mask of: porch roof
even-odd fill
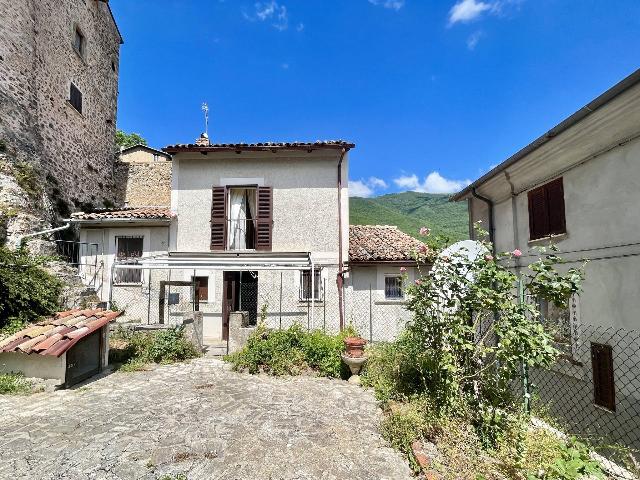
[[[230,251],[214,251],[212,252],[176,252],[140,259],[139,264],[142,268],[169,269],[196,269],[250,271],[255,270],[295,270],[312,268],[314,264],[310,252],[284,252]],[[128,268],[125,264],[120,268]]]

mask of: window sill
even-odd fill
[[[88,64],[84,55],[72,44],[72,50],[73,50],[84,65],[87,66]]]
[[[374,304],[379,305],[403,305],[407,303],[407,299],[401,298],[403,299],[392,299],[378,300],[374,302]]]
[[[567,239],[569,236],[567,232],[563,233],[543,237],[536,239],[530,239],[527,244],[531,246],[539,245],[556,243]]]
[[[70,109],[78,115],[79,115],[80,118],[85,119],[85,118],[84,114],[80,112],[72,105],[68,99],[64,101]]]
[[[117,286],[142,286],[143,284],[143,282],[130,282],[128,283],[115,283],[112,285]]]
[[[310,305],[312,302],[312,300],[311,299],[307,300],[305,300],[299,299],[298,302],[301,305]],[[315,299],[317,300],[313,300],[313,302],[316,305],[323,304],[324,302],[323,300]]]

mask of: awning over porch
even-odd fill
[[[296,270],[314,268],[314,263],[310,252],[292,252],[221,251],[217,252],[172,252],[152,257],[142,258],[137,262],[142,268],[161,269],[195,269],[218,270],[250,271],[269,270]]]

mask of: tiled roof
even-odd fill
[[[144,144],[139,143],[123,149],[122,149],[120,153],[123,154],[135,149],[139,148],[150,152],[153,152],[168,158],[172,157],[167,153]]]
[[[53,317],[26,328],[0,341],[0,352],[20,352],[28,354],[32,353],[59,357],[68,350],[80,340],[114,320],[122,312],[106,311],[101,309],[85,310],[77,309],[58,313]]]
[[[418,240],[403,232],[394,226],[366,225],[351,225],[349,229],[349,261],[353,263],[362,262],[415,261],[413,253],[418,250],[421,246],[424,248],[424,244]]]
[[[342,140],[324,140],[326,141],[304,142],[273,142],[251,143],[223,143],[206,145],[206,146],[194,144],[181,144],[169,145],[161,150],[171,154],[183,151],[232,151],[253,150],[258,151],[281,150],[309,150],[325,148],[334,149],[350,149],[355,147],[355,144]]]
[[[90,213],[78,212],[71,214],[71,220],[91,220],[114,219],[170,219],[173,215],[170,209],[165,207],[134,207],[130,208],[108,209],[95,211]]]

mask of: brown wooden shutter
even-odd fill
[[[529,227],[530,229],[530,239],[536,239],[548,235],[549,229],[548,212],[545,191],[544,187],[540,187],[528,192]]]
[[[593,374],[594,394],[594,403],[615,412],[615,391],[613,362],[612,347],[609,345],[591,343],[591,353]]]
[[[272,236],[273,214],[273,192],[271,187],[258,187],[257,192],[257,204],[256,227],[256,250],[270,251],[272,248]]]
[[[211,219],[211,239],[210,250],[225,250],[226,244],[226,223],[226,187],[213,187],[212,192]]]
[[[563,178],[559,178],[545,185],[547,205],[549,214],[549,234],[560,234],[566,232],[565,219],[565,210],[563,184]]]

